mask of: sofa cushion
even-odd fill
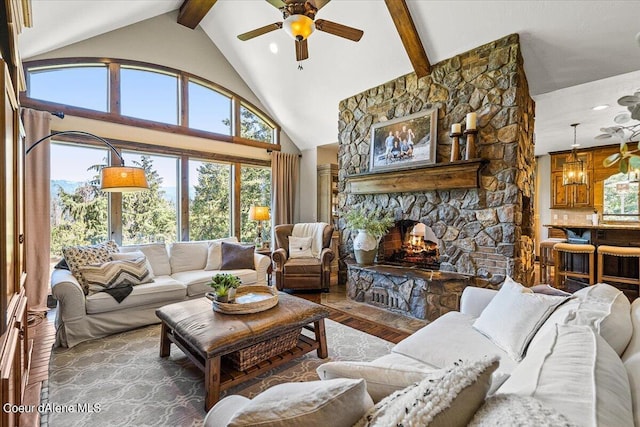
[[[468,427],[494,427],[501,426],[508,427],[512,426],[525,427],[546,427],[567,426],[571,425],[570,421],[563,415],[533,397],[510,394],[496,395],[488,398],[477,412]]]
[[[110,254],[118,251],[118,245],[113,241],[109,241],[100,244],[87,246],[75,246],[63,247],[62,252],[68,266],[70,270],[84,289],[85,293],[88,293],[88,288],[79,269],[83,266],[101,264],[110,261]]]
[[[255,426],[286,427],[323,427],[328,425],[337,426],[352,426],[374,404],[367,393],[364,380],[340,379],[326,381],[294,382],[276,385],[259,394],[237,412],[228,423],[228,427]]]
[[[442,368],[453,365],[463,356],[468,360],[476,360],[486,357],[491,358],[496,356],[501,363],[494,374],[492,390],[504,381],[517,364],[508,354],[494,344],[486,337],[472,327],[475,319],[471,317],[458,312],[449,312],[434,321],[400,342],[392,349],[393,353],[400,354],[430,365],[436,368]]]
[[[579,302],[578,306],[573,315],[566,319],[566,323],[578,325],[591,325],[611,346],[621,356],[630,341],[633,331],[630,312],[630,302],[623,292],[612,286],[602,283],[594,285],[586,287],[574,293]]]
[[[193,270],[195,271],[188,271],[172,274],[171,277],[187,287],[187,295],[191,297],[199,295],[204,295],[204,293],[213,291],[209,285],[214,275],[221,271]],[[256,270],[225,270],[224,273],[233,275],[239,277],[243,285],[252,284],[257,281],[257,274]]]
[[[120,247],[120,252],[125,253],[136,251],[140,251],[145,254],[151,266],[155,276],[169,276],[171,273],[171,267],[166,246],[164,243],[153,243],[149,244],[132,245]]]
[[[226,242],[222,242],[221,247],[222,261],[220,270],[227,270],[250,269],[255,268],[254,257],[255,249],[255,245],[244,245]]]
[[[324,363],[316,369],[320,379],[325,380],[340,378],[365,379],[367,391],[376,403],[392,393],[422,380],[427,377],[435,379],[441,378],[446,373],[443,369],[435,370],[424,363],[420,369],[405,363],[398,364],[375,360],[371,362],[356,362],[340,361]],[[403,358],[407,361],[412,359]]]
[[[633,331],[632,336],[626,349],[622,356],[622,360],[625,361],[635,355],[640,353],[640,298],[636,298],[631,305],[630,316],[632,324]]]
[[[229,238],[217,239],[209,242],[208,244],[207,257],[207,261],[204,270],[219,270],[222,262],[221,245],[223,241],[233,243],[238,241],[236,237],[227,237]]]
[[[555,296],[536,293],[507,277],[497,294],[482,312],[478,319],[474,322],[473,327],[485,335],[496,345],[505,351],[516,361],[520,361],[524,355],[529,343],[539,328],[559,305],[567,301],[565,296]]]
[[[295,274],[302,275],[316,275],[320,274],[322,270],[322,266],[321,261],[317,258],[291,258],[286,261],[284,267],[284,271],[285,275]]]
[[[133,260],[119,260],[111,261],[98,265],[94,265],[79,267],[89,291],[89,295],[118,287],[139,285],[153,281],[153,277],[149,273],[145,257],[141,257]]]
[[[178,302],[184,300],[186,296],[186,286],[168,276],[156,276],[153,282],[140,285],[134,286],[132,292],[123,301],[119,303],[109,295],[103,292],[97,293],[86,297],[86,310],[87,314],[94,314],[119,310],[132,307],[140,307],[160,303],[169,303]]]
[[[313,237],[301,237],[289,236],[289,258],[313,258],[311,247],[313,241]]]
[[[432,427],[466,426],[484,401],[486,394],[490,387],[491,375],[498,365],[496,360],[482,360],[477,362],[459,362],[447,370],[439,380],[427,378],[418,383],[396,392],[387,397],[377,404],[362,417],[356,426],[361,427],[416,426],[424,426],[428,425]]]
[[[640,354],[635,354],[624,361],[624,366],[627,372],[630,385],[634,422],[635,426],[640,426]]]
[[[533,347],[496,394],[517,394],[535,397],[546,405],[554,408],[576,425],[593,426],[633,426],[632,406],[629,382],[625,368],[615,351],[590,326],[555,325],[555,330],[551,330]]]
[[[178,242],[172,243],[169,249],[169,257],[172,274],[178,272],[194,270],[201,270],[205,268],[207,260],[208,243],[199,241],[197,242]]]

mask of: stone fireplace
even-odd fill
[[[390,284],[387,292],[365,294],[364,290],[374,288],[371,272],[351,267],[353,230],[348,229],[342,217],[337,223],[341,234],[340,265],[342,281],[348,280],[349,297],[364,300],[391,301],[390,305],[413,305],[399,296],[416,293],[428,306],[415,312],[425,313],[455,309],[452,300],[459,297],[460,285],[447,284],[448,279],[468,278],[473,286],[496,286],[502,283],[507,275],[522,283],[533,284],[533,182],[535,162],[533,137],[534,103],[530,97],[521,55],[518,35],[514,34],[433,65],[430,74],[419,79],[412,73],[369,89],[342,101],[339,106],[339,140],[338,205],[341,212],[357,207],[370,211],[393,212],[397,226],[383,239],[377,257],[387,270],[380,272]],[[390,174],[386,172],[369,172],[371,125],[433,108],[438,108],[436,164]],[[468,112],[476,112],[478,117],[478,139],[475,159],[450,162],[451,142],[448,131],[453,123],[463,123]],[[432,231],[431,238],[417,237],[414,228],[420,223]],[[453,276],[431,276],[429,270],[438,270]],[[395,264],[404,265],[415,262],[416,267],[402,270]],[[447,277],[436,288],[432,277]],[[407,272],[417,271],[424,266],[427,271],[409,277]],[[409,289],[399,287],[409,279],[413,281]],[[428,305],[439,300],[438,311]],[[447,288],[455,290],[447,297]],[[353,290],[351,283],[360,282]]]

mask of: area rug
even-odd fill
[[[205,415],[204,406],[204,376],[176,346],[172,345],[170,358],[159,358],[159,325],[154,325],[81,344],[71,349],[55,349],[50,360],[50,376],[47,389],[43,396],[44,412],[42,418],[43,424],[51,427],[88,426],[201,426]],[[310,381],[318,379],[315,369],[323,363],[333,360],[350,360],[369,361],[389,352],[394,344],[330,320],[326,320],[326,328],[329,359],[318,359],[315,351],[270,371],[250,381],[230,389],[222,395],[239,394],[250,398],[276,384],[293,381]]]

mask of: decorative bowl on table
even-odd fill
[[[278,293],[276,289],[272,287],[261,285],[244,285],[236,289],[235,298],[234,302],[230,303],[226,303],[220,302],[215,299],[215,293],[209,292],[205,293],[206,298],[212,301],[212,307],[214,311],[226,314],[249,314],[264,311],[270,309],[278,304]]]

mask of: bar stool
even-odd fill
[[[539,252],[540,282],[543,283],[550,284],[550,268],[555,266],[553,251],[553,247],[558,243],[563,243],[568,241],[563,238],[549,238],[549,239],[542,241],[539,246]]]
[[[602,245],[598,247],[598,257],[597,274],[598,282],[613,282],[621,284],[628,284],[640,287],[640,248],[636,247],[622,247]],[[618,266],[617,273],[620,275],[605,274],[604,267],[604,256],[617,257]],[[638,265],[638,270],[633,269],[633,271],[627,272],[619,270],[624,270],[624,265],[621,269],[619,262],[623,259],[637,257]]]
[[[557,243],[553,248],[555,261],[555,287],[560,288],[565,288],[565,283],[567,278],[581,278],[588,279],[588,284],[591,285],[595,284],[595,246],[588,244]],[[586,258],[587,266],[583,265]],[[576,262],[577,257],[582,262]]]

